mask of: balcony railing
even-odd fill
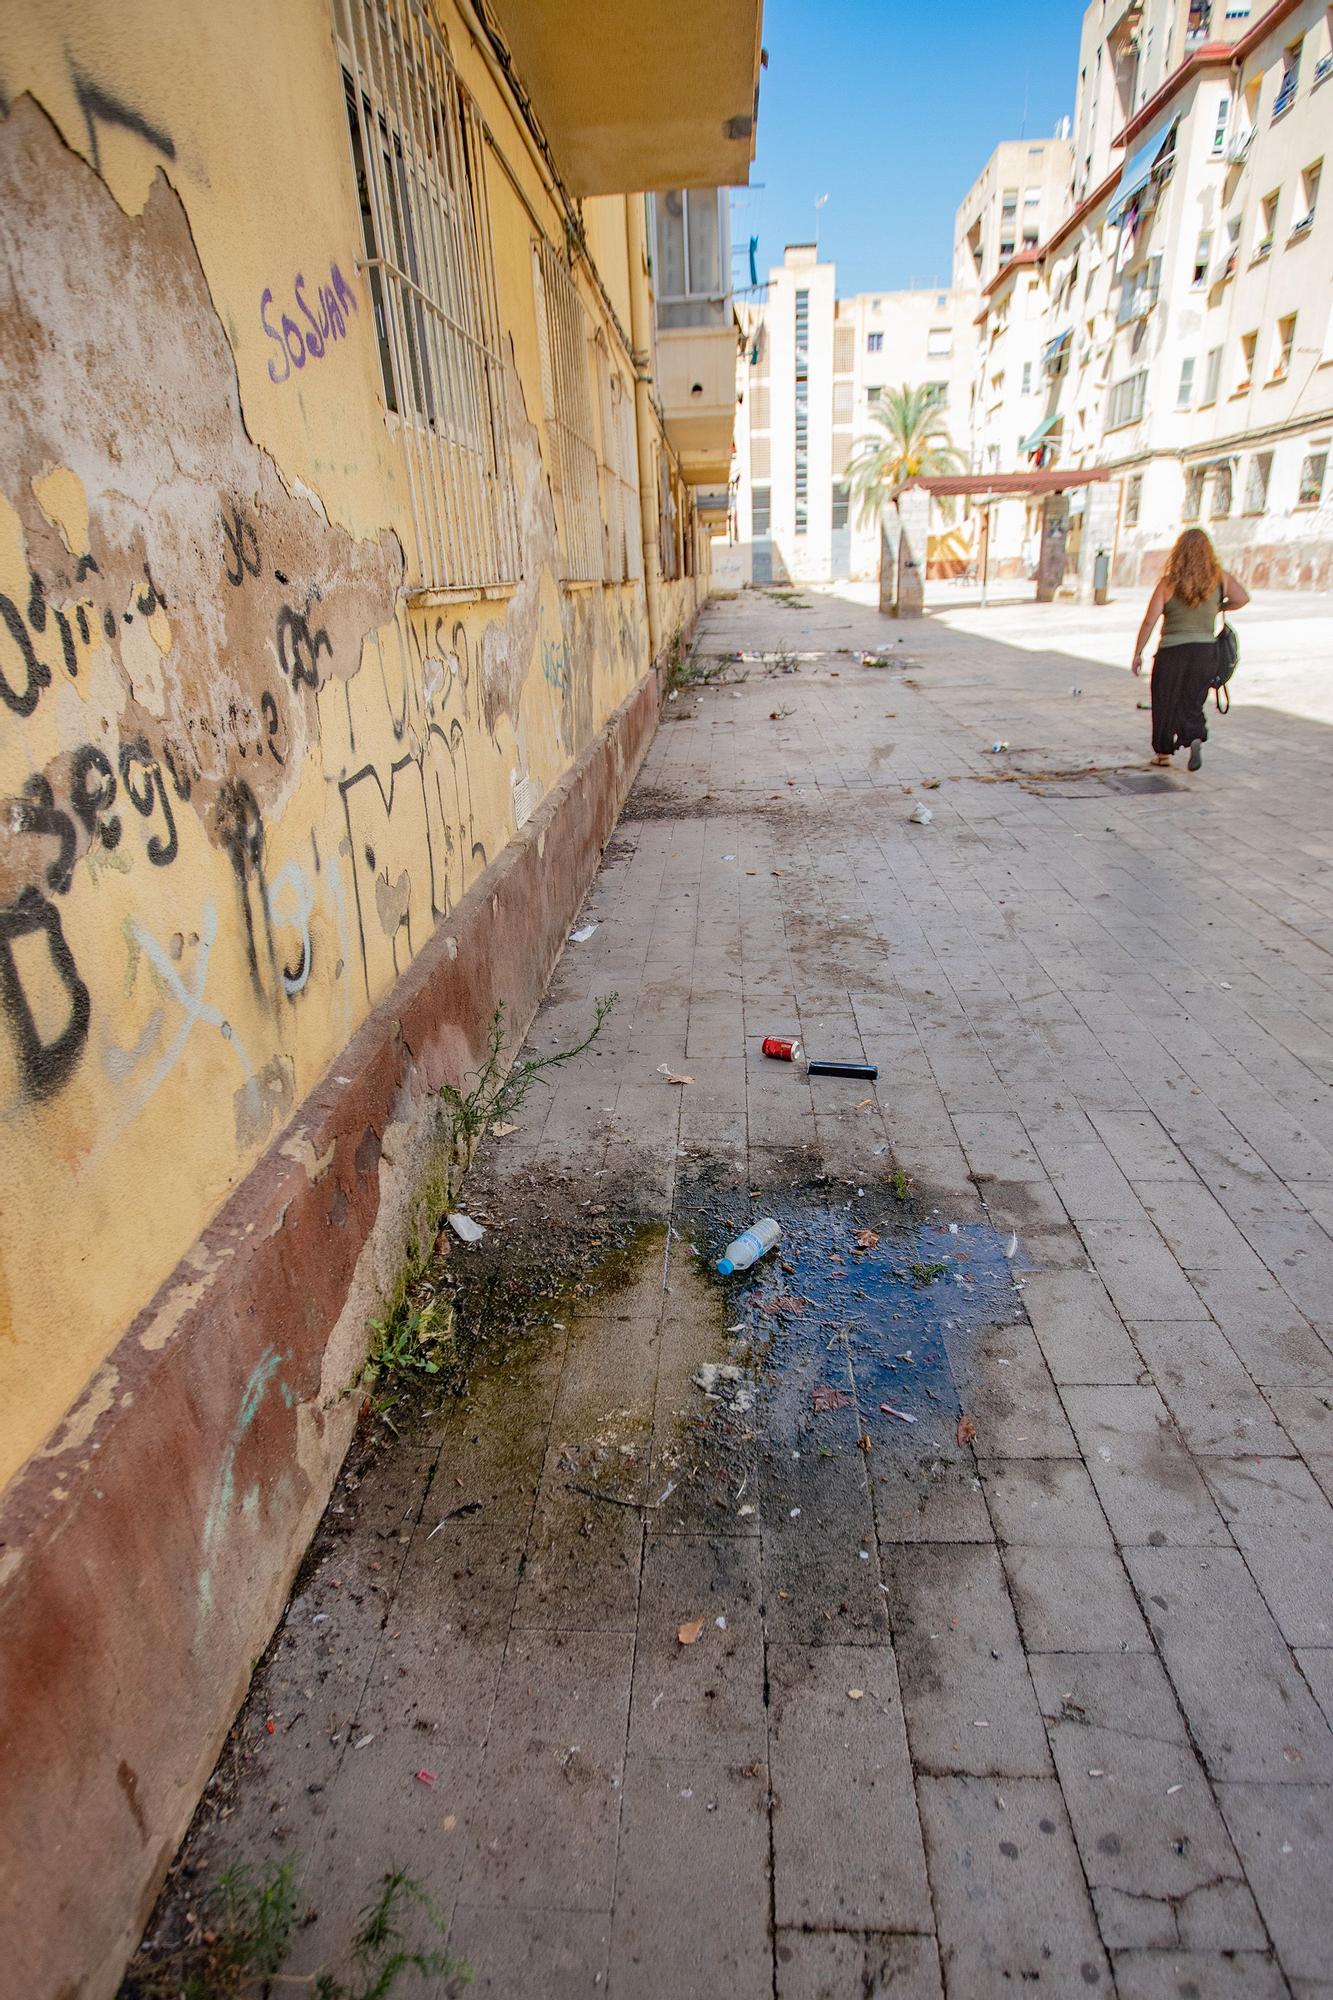
[[[1333,50],[1317,59],[1314,69],[1312,80],[1312,87],[1322,84],[1333,72]]]
[[[1275,121],[1287,111],[1295,100],[1298,81],[1298,68],[1293,64],[1285,72],[1273,106],[1272,119]]]
[[[1224,157],[1229,164],[1237,165],[1243,163],[1249,152],[1254,137],[1254,127],[1251,126],[1234,134],[1227,141]]]

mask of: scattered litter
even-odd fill
[[[860,1100],[854,1108],[859,1111],[865,1109],[873,1107],[875,1100],[871,1097]]]
[[[1172,1796],[1180,1792],[1183,1788],[1183,1784],[1177,1783],[1167,1787],[1167,1796]]]
[[[692,1084],[694,1080],[692,1076],[673,1072],[668,1064],[663,1063],[658,1066],[658,1073],[664,1075],[671,1086],[684,1086]]]
[[[1076,697],[1081,696],[1083,692],[1082,688],[1079,686],[1073,686],[1070,690],[1071,696]]]
[[[729,862],[734,862],[736,858],[735,854],[726,854],[721,857],[721,861],[724,863]]]
[[[354,1748],[358,1750],[365,1748],[374,1740],[374,1731],[364,1735],[355,1743]]]
[[[922,825],[927,825],[933,822],[933,814],[930,809],[919,801],[914,807],[909,817],[911,823]]]
[[[877,1064],[830,1059],[811,1059],[807,1065],[807,1074],[811,1076],[844,1076],[866,1081],[877,1081],[879,1072]]]
[[[1099,1778],[1104,1777],[1105,1773],[1103,1769],[1098,1767],[1089,1767],[1087,1775],[1091,1778]]]
[[[979,1728],[989,1728],[989,1720],[984,1719],[974,1719],[973,1726]]]
[[[847,1692],[849,1700],[858,1701],[864,1698],[864,1690],[860,1688],[849,1688]]]
[[[753,1516],[756,1510],[753,1504],[748,1503],[738,1508],[738,1515],[743,1518],[749,1517]]]
[[[1232,990],[1230,982],[1223,980],[1219,982],[1219,986],[1224,990]]]
[[[859,1552],[859,1559],[866,1563],[870,1561],[870,1553],[864,1549]]]
[[[266,1733],[271,1736],[276,1733],[276,1720],[271,1716],[266,1719],[265,1726]]]
[[[725,1615],[720,1615],[714,1619],[715,1628],[724,1631],[727,1629],[727,1620]]]
[[[743,1415],[754,1407],[755,1391],[744,1382],[743,1371],[734,1364],[703,1363],[694,1374],[693,1381],[712,1400],[725,1402],[734,1414]]]
[[[999,754],[1007,752],[1010,746],[1007,740],[997,740],[990,745],[990,750],[988,754]]]
[[[789,1518],[794,1520],[800,1516],[801,1510],[799,1506],[791,1509],[789,1514]]]
[[[940,789],[942,782],[940,778],[936,777],[931,777],[922,781],[922,789]]]
[[[827,1385],[819,1385],[812,1392],[812,1409],[818,1413],[826,1413],[836,1411],[849,1406],[852,1400],[850,1394],[845,1390]]]
[[[915,1416],[900,1410],[886,1403],[881,1403],[879,1407],[881,1412],[907,1424],[914,1424],[918,1421]]]
[[[598,926],[594,920],[570,932],[570,942],[581,943],[587,941],[593,934]]]
[[[977,1435],[977,1427],[970,1416],[965,1411],[959,1418],[956,1430],[957,1443],[961,1449],[975,1439]]]
[[[1005,1258],[1011,1261],[1017,1253],[1018,1245],[1018,1236],[1016,1231],[1012,1231],[1009,1241],[1005,1249]]]
[[[762,1041],[761,1050],[764,1056],[772,1059],[792,1062],[801,1061],[803,1054],[803,1048],[799,1039],[774,1036],[769,1036]]]
[[[415,1774],[416,1781],[425,1785],[433,1785],[436,1781],[436,1774],[423,1768]]]
[[[730,1243],[716,1265],[719,1275],[729,1276],[749,1268],[767,1254],[777,1243],[781,1234],[780,1224],[772,1217],[759,1220]]]
[[[451,1212],[445,1217],[449,1226],[463,1243],[474,1245],[482,1241],[486,1230],[464,1212]]]
[[[518,1129],[515,1124],[503,1121],[499,1121],[492,1124],[489,1129],[492,1136],[496,1138],[503,1138],[508,1136]]]
[[[880,1240],[879,1233],[872,1229],[867,1228],[856,1232],[854,1238],[855,1247],[859,1250],[870,1250],[876,1248]]]
[[[684,1622],[678,1626],[676,1636],[681,1646],[690,1646],[697,1642],[704,1630],[704,1621],[702,1617]]]
[[[318,1624],[324,1622],[329,1622],[330,1614],[324,1613],[319,1613],[314,1615],[311,1621],[312,1624]]]

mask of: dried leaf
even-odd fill
[[[859,1110],[872,1107],[874,1103],[874,1099],[869,1097],[859,1101],[853,1109]]]
[[[517,1130],[517,1125],[509,1122],[499,1121],[492,1124],[489,1129],[492,1135],[497,1138],[502,1138],[508,1136]]]
[[[863,1452],[869,1454],[873,1449],[873,1443],[869,1435],[862,1433],[857,1440],[857,1447]]]
[[[676,1636],[680,1645],[685,1646],[694,1645],[702,1635],[705,1621],[701,1618],[685,1621],[678,1627]]]
[[[959,1448],[964,1447],[977,1437],[977,1427],[970,1416],[965,1411],[958,1420],[956,1435]]]
[[[857,1250],[869,1250],[875,1248],[880,1240],[879,1233],[871,1229],[864,1229],[857,1232],[854,1239]]]
[[[667,1080],[669,1085],[676,1086],[685,1086],[693,1084],[694,1080],[692,1076],[685,1074],[668,1074]]]
[[[812,1406],[815,1411],[821,1413],[835,1411],[848,1406],[852,1399],[848,1392],[836,1387],[821,1384],[812,1391]]]
[[[803,1298],[793,1295],[778,1294],[757,1302],[757,1309],[768,1316],[776,1316],[782,1314],[797,1314],[804,1310],[806,1302]]]

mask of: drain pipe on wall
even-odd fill
[[[660,585],[659,518],[660,510],[657,483],[657,438],[653,420],[651,360],[653,349],[651,321],[651,292],[648,272],[646,218],[643,197],[630,194],[625,200],[626,237],[631,313],[630,331],[635,371],[635,411],[645,592],[649,640],[649,665],[655,666],[664,643]]]

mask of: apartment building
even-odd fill
[[[1333,427],[1333,219],[1320,191],[1333,124],[1333,58],[1329,10],[1315,0],[1283,0],[1263,11],[1168,0],[1126,9],[1095,0],[1084,16],[1068,207],[1031,259],[1040,350],[1031,373],[1034,422],[1019,438],[995,394],[995,375],[1011,376],[1014,304],[1024,273],[984,294],[972,441],[977,468],[1018,472],[1030,467],[1107,466],[1111,482],[1071,495],[1066,576],[1086,593],[1098,550],[1114,555],[1114,577],[1125,585],[1149,582],[1182,525],[1203,521],[1229,565],[1253,584],[1326,585],[1333,576],[1333,506],[1326,474]],[[1037,509],[1006,502],[998,555],[1011,570],[1033,541]]]
[[[738,581],[819,580],[875,575],[879,557],[879,523],[864,520],[851,495],[848,466],[858,444],[874,432],[876,410],[887,389],[905,385],[930,387],[950,434],[961,438],[966,421],[973,349],[970,302],[947,290],[879,292],[838,299],[834,263],[819,261],[813,245],[794,245],[769,275],[766,303],[748,311],[737,383],[738,416],[730,550],[717,555],[719,570]]]
[[[5,1970],[13,1993],[109,1999],[307,1545],[355,1425],[369,1327],[414,1245],[433,1240],[452,1135],[440,1098],[482,1060],[497,1005],[521,1038],[654,728],[663,666],[705,593],[708,547],[696,495],[725,482],[734,412],[734,351],[719,189],[749,177],[760,71],[759,0],[644,0],[618,11],[614,49],[595,0],[286,0],[29,3],[7,37],[0,142],[3,484],[0,835],[0,1545],[0,1839],[8,1904],[25,1915]]]
[[[1002,265],[983,289],[981,311],[976,315],[973,378],[969,394],[970,469],[979,473],[1006,473],[1029,463],[1030,440],[1042,429],[1047,365],[1044,351],[1049,335],[1039,249],[1029,246]],[[975,555],[982,556],[979,537],[984,524],[986,572],[990,578],[1026,577],[1035,566],[1040,539],[1041,502],[1015,497],[994,502],[967,532]],[[1035,448],[1033,462],[1042,463],[1041,448]],[[970,524],[975,510],[968,506],[964,517]]]
[[[1073,144],[1065,131],[1052,138],[1002,142],[995,150],[957,209],[954,229],[952,283],[957,292],[981,292],[1007,262],[1024,251],[1036,250],[1066,209],[1073,161]]]

